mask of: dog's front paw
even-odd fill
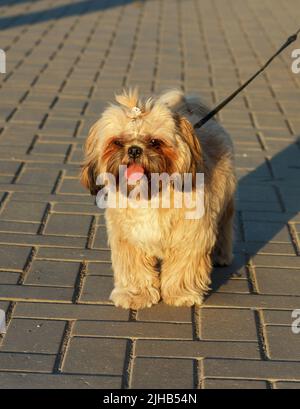
[[[160,299],[160,295],[158,291],[154,288],[150,289],[152,290],[142,291],[138,294],[134,294],[126,289],[121,289],[115,288],[112,292],[110,296],[110,300],[114,303],[116,307],[121,307],[125,309],[132,309],[136,310],[150,307],[153,305],[158,303]]]
[[[202,305],[203,301],[203,297],[201,294],[197,295],[190,294],[190,295],[167,296],[164,296],[162,298],[165,303],[172,306],[183,307],[190,307],[194,305],[198,306]]]

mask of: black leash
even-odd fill
[[[300,28],[296,33],[290,36],[287,40],[273,56],[266,62],[264,66],[247,81],[242,85],[233,93],[222,102],[199,121],[194,125],[194,128],[200,128],[213,117],[230,102],[245,88],[258,76],[270,65],[273,60],[291,44],[296,41],[299,33],[300,33]]]

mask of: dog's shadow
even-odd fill
[[[300,145],[300,138],[286,148],[246,175],[241,177],[239,181],[237,195],[237,207],[235,229],[236,234],[234,254],[234,259],[232,265],[224,268],[214,268],[212,275],[212,290],[207,298],[211,296],[216,292],[231,292],[229,283],[236,279],[246,279],[250,290],[251,285],[249,263],[258,254],[272,254],[272,250],[267,245],[275,243],[289,243],[293,247],[297,256],[297,246],[287,225],[300,211]]]
[[[0,29],[3,30],[10,29],[14,27],[22,26],[28,24],[32,25],[65,18],[98,12],[103,12],[109,9],[119,8],[131,3],[135,4],[137,6],[143,4],[139,1],[129,0],[112,0],[108,1],[100,0],[81,0],[68,4],[63,4],[55,5],[52,7],[40,9],[35,11],[27,10],[19,14],[15,14],[10,16],[0,16]],[[1,0],[0,5],[2,7],[10,5],[11,0]],[[30,0],[18,0],[17,4],[26,3],[30,3]]]

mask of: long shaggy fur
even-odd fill
[[[157,303],[162,299],[165,303],[176,306],[200,305],[210,286],[210,275],[213,262],[222,265],[230,264],[232,257],[232,230],[234,210],[234,194],[236,184],[233,167],[233,150],[229,135],[224,130],[214,119],[210,121],[196,133],[192,125],[207,113],[208,109],[198,97],[185,97],[181,91],[169,91],[158,98],[141,101],[136,90],[115,97],[119,104],[108,107],[90,131],[85,148],[85,160],[82,168],[81,181],[94,195],[97,191],[96,178],[101,172],[110,172],[117,176],[119,164],[128,165],[132,162],[128,154],[128,148],[133,145],[142,148],[144,153],[136,160],[145,170],[146,175],[165,172],[172,173],[203,172],[205,176],[205,214],[201,219],[189,220],[184,217],[186,209],[164,208],[153,209],[113,208],[106,209],[106,217],[109,241],[111,247],[115,286],[110,298],[117,306],[136,309],[147,307]],[[131,117],[133,107],[138,107],[141,113],[136,117]],[[156,269],[160,260],[160,274]]]

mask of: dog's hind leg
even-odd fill
[[[233,257],[233,223],[235,210],[234,205],[234,199],[231,199],[228,204],[225,211],[222,216],[221,220],[219,222],[218,226],[217,241],[212,255],[214,265],[219,266],[226,266],[231,264]]]

